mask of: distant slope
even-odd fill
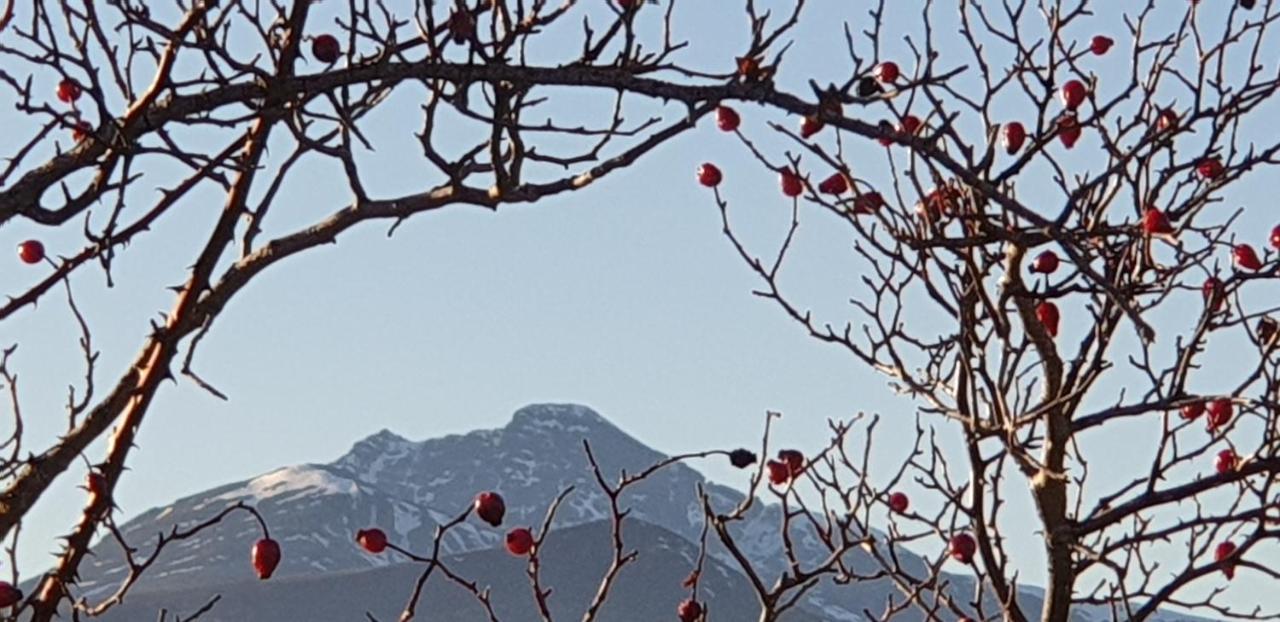
[[[380,568],[258,581],[243,580],[222,585],[193,586],[178,590],[141,591],[100,619],[104,622],[154,620],[161,607],[180,614],[195,611],[216,593],[223,598],[203,622],[348,622],[364,620],[366,610],[383,622],[397,620],[423,567],[419,564],[401,563]],[[697,548],[683,538],[664,529],[634,520],[625,524],[629,544],[644,552],[621,576],[600,618],[612,622],[649,622],[674,619],[675,606],[688,594],[680,584],[693,566]],[[598,522],[554,532],[548,538],[543,572],[546,585],[555,587],[549,603],[555,619],[576,620],[584,613],[609,562],[610,524]],[[495,611],[503,622],[534,622],[538,620],[523,561],[501,550],[471,552],[449,560],[449,568],[485,587],[490,586]],[[713,560],[704,571],[701,594],[718,620],[746,621],[758,618],[758,607],[744,578]],[[420,619],[454,622],[481,622],[488,619],[472,595],[438,574],[433,576],[419,604]],[[822,622],[821,616],[798,610],[784,619],[788,622]]]

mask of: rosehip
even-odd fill
[[[899,131],[907,135],[914,135],[921,125],[921,120],[916,116],[908,114],[903,119],[898,128]]]
[[[700,184],[707,187],[714,187],[719,185],[722,180],[722,173],[714,164],[708,163],[703,163],[697,168],[696,175]]]
[[[802,453],[796,450],[780,450],[777,455],[778,460],[787,465],[790,477],[794,478],[800,475],[804,468],[805,464],[805,459]]]
[[[387,537],[381,529],[374,528],[366,530],[358,530],[355,539],[358,544],[368,552],[376,554],[382,553],[387,548]]]
[[[1058,309],[1054,303],[1049,301],[1043,301],[1036,308],[1036,315],[1048,334],[1052,337],[1056,337],[1058,333],[1059,321],[1060,318]]]
[[[955,535],[950,539],[949,546],[949,551],[952,558],[962,563],[967,564],[972,563],[974,554],[976,553],[976,543],[972,536],[966,533],[960,533]]]
[[[876,76],[879,81],[886,83],[891,83],[896,82],[900,75],[900,70],[897,64],[891,61],[885,61],[876,67]]]
[[[505,502],[500,494],[490,491],[480,493],[476,496],[473,503],[473,507],[478,517],[485,522],[494,527],[500,526],[505,515]]]
[[[873,214],[886,204],[883,198],[878,192],[870,191],[859,196],[854,200],[853,213],[859,215]]]
[[[505,547],[512,555],[519,556],[527,555],[532,549],[534,544],[534,539],[529,529],[521,527],[513,529],[506,534],[505,541]]]
[[[45,250],[43,244],[37,240],[28,240],[18,244],[18,254],[19,258],[23,263],[30,264],[35,264],[44,260],[45,256]]]
[[[79,99],[82,94],[82,88],[76,81],[70,78],[65,78],[58,83],[56,91],[57,98],[64,103],[73,103]]]
[[[323,34],[314,38],[312,42],[312,55],[318,60],[325,63],[334,63],[340,58],[340,46],[338,40],[333,35],[327,34]]]
[[[1227,398],[1219,398],[1210,402],[1207,408],[1208,415],[1207,420],[1208,427],[1211,431],[1226,425],[1232,419],[1234,407],[1231,400]]]
[[[1059,131],[1058,137],[1061,143],[1068,149],[1072,149],[1082,135],[1082,129],[1077,120],[1074,116],[1065,116],[1058,121]]]
[[[680,622],[697,622],[701,617],[703,612],[702,607],[696,600],[690,599],[686,599],[678,605],[677,612]]]
[[[1221,543],[1216,546],[1214,555],[1215,563],[1220,564],[1223,574],[1230,580],[1234,579],[1235,564],[1226,562],[1236,551],[1236,545],[1231,542],[1227,541]]]
[[[1168,234],[1173,232],[1173,227],[1164,212],[1158,208],[1154,207],[1148,207],[1143,211],[1142,224],[1143,232],[1148,235],[1161,234]]]
[[[802,118],[799,131],[802,138],[808,138],[814,135],[823,129],[824,123],[815,116],[806,116]]]
[[[1073,111],[1077,109],[1085,100],[1087,92],[1085,85],[1080,80],[1072,79],[1063,85],[1060,92],[1060,98],[1063,104],[1068,110]]]
[[[795,172],[789,169],[784,169],[779,176],[780,189],[785,196],[793,198],[799,196],[803,191],[803,181]]]
[[[787,464],[773,460],[769,460],[766,464],[767,473],[769,481],[775,485],[784,485],[790,478],[790,470]]]
[[[727,132],[733,132],[739,127],[741,119],[737,112],[732,108],[722,105],[717,108],[717,127],[721,130]]]
[[[1224,449],[1218,453],[1215,462],[1215,469],[1218,474],[1225,474],[1233,472],[1237,469],[1239,460],[1237,455],[1232,449]]]
[[[1048,275],[1056,271],[1059,266],[1060,262],[1059,258],[1055,252],[1051,250],[1046,250],[1039,254],[1035,259],[1031,267],[1032,272],[1044,274]]]
[[[270,538],[258,539],[251,549],[251,564],[260,580],[265,580],[271,577],[279,563],[281,556],[281,551],[278,543]]]
[[[1220,176],[1225,170],[1224,166],[1220,159],[1216,158],[1205,158],[1198,163],[1196,169],[1197,174],[1204,180],[1210,181]]]
[[[822,192],[828,194],[839,195],[848,191],[848,183],[844,175],[840,172],[836,172],[819,184],[818,189]]]
[[[1233,247],[1232,255],[1235,265],[1243,269],[1251,271],[1256,271],[1262,268],[1263,264],[1254,249],[1249,244],[1238,244]]]
[[[1026,132],[1024,127],[1020,122],[1014,121],[1007,124],[1003,127],[1003,145],[1007,154],[1012,155],[1021,150],[1026,138]]]
[[[894,492],[889,496],[888,503],[892,511],[899,514],[902,514],[906,512],[909,506],[909,498],[905,493],[899,492]]]
[[[1110,37],[1099,35],[1092,38],[1090,44],[1090,49],[1092,53],[1098,56],[1105,55],[1115,43]]]

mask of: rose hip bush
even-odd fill
[[[831,443],[815,452],[770,448],[770,414],[760,449],[718,448],[668,459],[634,475],[603,473],[586,445],[585,463],[611,506],[613,557],[583,618],[592,621],[636,553],[623,545],[624,490],[672,464],[712,457],[748,470],[748,500],[726,509],[702,498],[706,531],[675,619],[718,619],[698,587],[708,552],[739,566],[760,603],[760,620],[774,620],[817,583],[890,579],[896,594],[873,616],[1064,621],[1081,605],[1105,606],[1116,619],[1142,620],[1169,605],[1224,619],[1260,619],[1273,614],[1231,606],[1223,588],[1247,574],[1273,580],[1280,521],[1275,302],[1269,296],[1280,265],[1280,233],[1267,191],[1277,163],[1278,9],[1271,0],[1104,3],[1090,0],[776,1],[502,0],[328,3],[195,0],[164,5],[126,0],[23,4],[8,0],[0,14],[0,88],[16,115],[6,128],[0,170],[0,224],[21,229],[0,322],[70,309],[83,360],[68,376],[67,425],[56,435],[29,434],[17,383],[22,351],[7,343],[0,364],[11,420],[0,449],[0,534],[13,554],[23,521],[55,482],[87,468],[86,498],[48,571],[24,594],[17,573],[0,584],[0,609],[41,622],[69,609],[90,617],[114,607],[169,543],[214,528],[231,512],[251,512],[261,531],[246,569],[267,580],[287,553],[254,508],[240,504],[161,536],[151,553],[134,556],[117,592],[95,603],[77,597],[78,572],[96,535],[116,539],[114,494],[157,393],[175,376],[224,398],[198,371],[198,349],[232,299],[268,269],[378,221],[389,229],[445,208],[496,210],[570,193],[608,194],[614,173],[644,166],[658,147],[678,147],[697,167],[689,184],[721,218],[723,245],[708,232],[708,247],[737,255],[783,318],[883,375],[915,414],[830,421]],[[188,224],[183,256],[152,258],[183,270],[166,312],[135,315],[147,335],[124,366],[103,365],[90,329],[95,317],[123,310],[79,307],[75,294],[94,277],[112,283],[121,258],[173,220]],[[438,575],[469,590],[493,618],[488,589],[454,573],[440,556],[439,539],[473,514],[529,565],[529,580],[543,618],[554,592],[541,585],[539,548],[567,491],[549,502],[544,525],[505,526],[501,490],[484,492],[439,530],[430,553],[391,541],[378,525],[362,526],[350,545],[424,564],[401,619],[414,618],[425,582]],[[826,547],[819,559],[800,559],[786,540],[787,571],[766,577],[739,554],[733,528],[759,497],[783,504],[781,534],[804,528]],[[398,186],[371,172],[379,124],[411,124],[417,151],[395,162],[406,171]],[[279,218],[288,188],[328,165],[349,195]],[[914,425],[915,445],[896,448],[892,464],[869,460],[878,425]],[[849,303],[837,310],[811,303],[787,284],[798,273],[812,274]],[[839,237],[848,256],[809,266],[802,251],[810,229]],[[791,216],[768,249],[741,227],[782,208]],[[1043,577],[1044,605],[1036,612],[1014,598],[1025,576]],[[964,595],[949,588],[944,572],[970,574],[983,589]],[[1039,550],[1010,548],[1005,534],[1035,532]],[[903,548],[924,557],[924,571],[898,563]],[[871,575],[848,562],[855,553],[873,560]],[[1123,464],[1111,459],[1118,439],[1132,449]],[[414,121],[394,106],[412,92]]]

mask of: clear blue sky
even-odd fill
[[[771,250],[789,215],[773,175],[761,169],[708,118],[702,127],[665,145],[640,164],[579,193],[492,213],[464,207],[413,219],[387,240],[385,224],[360,227],[337,243],[271,268],[229,306],[198,353],[198,370],[232,399],[224,404],[184,380],[164,387],[152,410],[117,496],[125,518],[179,496],[295,463],[331,461],[362,436],[386,427],[413,440],[505,424],[514,409],[535,401],[586,403],[647,444],[668,453],[757,444],[766,408],[786,413],[777,440],[808,450],[826,440],[826,419],[865,412],[885,415],[877,458],[888,461],[908,452],[916,405],[890,395],[883,379],[839,351],[810,340],[776,309],[749,294],[756,283],[719,233],[719,217],[708,193],[693,182],[693,169],[703,159],[720,162],[738,223],[762,253]],[[163,287],[181,282],[201,235],[221,205],[218,194],[207,191],[120,255],[115,271],[117,287],[107,291],[99,272],[81,273],[74,284],[102,352],[100,390],[115,379],[142,341],[150,314],[168,308],[172,297]],[[17,358],[30,448],[43,447],[65,424],[66,383],[79,380],[77,335],[61,298],[51,295],[40,307],[0,326],[0,344],[20,343]],[[376,197],[420,191],[438,179],[415,155],[421,91],[404,90],[368,127],[380,150],[363,158]],[[839,17],[865,29],[867,1],[813,0],[779,83],[789,91],[806,93],[805,78],[839,82],[848,72]],[[812,210],[802,233],[804,267],[787,274],[794,291],[819,309],[835,310],[856,282],[842,234]],[[745,43],[746,26],[736,3],[683,2],[679,36],[694,39],[685,64],[722,71]],[[24,524],[19,567],[29,574],[46,566],[56,537],[67,532],[83,500],[80,471],[66,475]],[[272,218],[273,232],[289,231],[343,205],[347,196],[328,164],[311,167],[288,184]],[[1112,58],[1083,66],[1120,81],[1130,39],[1112,2],[1099,2],[1099,15],[1070,35],[1108,34],[1120,43]],[[1237,229],[1261,246],[1272,222],[1262,173],[1239,185],[1223,208],[1255,204]],[[39,234],[55,254],[80,248],[77,227],[54,233],[18,223],[0,230],[0,249]],[[918,32],[920,12],[916,9],[889,16],[886,54],[913,70],[901,33]],[[1234,604],[1280,603],[1253,573],[1243,572],[1230,589]],[[1097,468],[1121,468],[1131,436],[1094,436]],[[883,176],[883,151],[869,142],[850,145],[854,165]],[[13,294],[40,271],[0,261],[0,283]],[[753,138],[768,138],[765,120],[783,120],[752,106],[737,106]],[[956,45],[953,3],[938,1],[939,36]],[[1182,2],[1162,2],[1156,30],[1169,30],[1186,10]],[[743,475],[716,463],[699,466],[714,480],[740,485]],[[1030,520],[1026,532],[1008,534],[1020,549],[1039,550]],[[1072,163],[1086,170],[1096,142],[1086,137]],[[6,99],[0,99],[0,118],[5,128],[23,128]],[[1227,1],[1203,2],[1202,17],[1221,20]],[[0,144],[6,154],[30,131],[5,131]],[[140,181],[140,201],[167,177]],[[1034,583],[1042,578],[1031,563],[1020,579]],[[653,37],[656,10],[639,23]],[[1010,501],[1015,512],[1029,508],[1023,494]],[[657,109],[637,101],[635,120]],[[1086,328],[1066,317],[1066,334]],[[783,145],[768,137],[775,158]]]

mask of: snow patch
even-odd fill
[[[348,479],[337,477],[325,470],[307,466],[291,466],[277,470],[252,480],[244,487],[215,497],[209,501],[235,500],[250,497],[258,501],[289,495],[276,501],[281,502],[292,501],[307,495],[342,495],[357,496],[358,488],[356,483]]]

